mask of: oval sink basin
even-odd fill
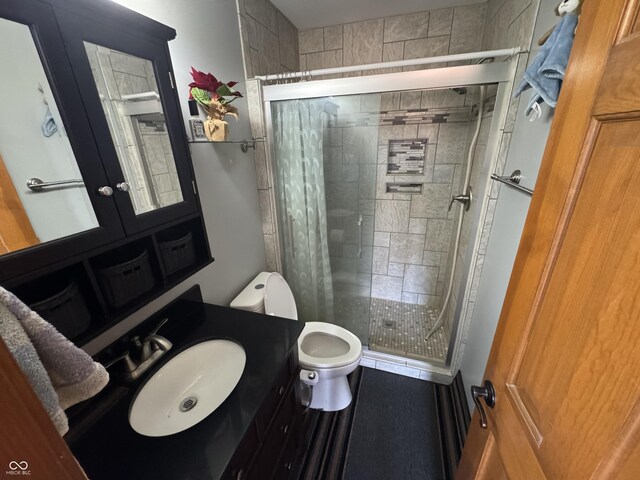
[[[246,362],[245,350],[235,342],[224,340],[210,340],[195,345],[180,353],[170,360],[142,385],[133,400],[129,414],[129,422],[133,429],[142,435],[156,437],[174,434],[187,429],[200,422],[218,408],[231,393],[241,378]]]

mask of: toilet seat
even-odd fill
[[[362,346],[360,341],[354,334],[343,328],[332,324],[321,322],[307,322],[298,340],[299,362],[303,367],[312,368],[336,368],[351,364],[360,360],[362,352]],[[322,334],[344,341],[348,346],[346,353],[328,357],[318,357],[305,353],[302,349],[306,337],[312,334]]]

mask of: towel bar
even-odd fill
[[[71,185],[84,185],[84,181],[81,179],[75,179],[54,181],[47,182],[35,177],[27,180],[27,187],[33,191],[38,192],[42,191],[45,187],[55,187]]]
[[[520,191],[530,196],[533,195],[533,190],[530,189],[519,184],[522,178],[522,174],[520,170],[514,170],[510,176],[499,176],[495,174],[491,174],[491,179],[501,182],[510,187]]]

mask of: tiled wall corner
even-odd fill
[[[278,239],[278,224],[276,216],[276,201],[273,178],[273,170],[269,162],[270,160],[266,150],[267,143],[259,140],[253,153],[256,171],[259,205],[261,215],[267,261],[267,268],[271,271],[282,271],[281,264]],[[249,118],[253,138],[264,138],[265,131],[260,81],[255,79],[246,80],[246,95],[249,108]]]
[[[299,31],[288,18],[268,0],[238,0],[238,7],[239,20],[246,78],[252,78],[258,75],[278,73],[299,70]]]

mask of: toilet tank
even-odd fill
[[[238,294],[230,304],[230,307],[243,310],[260,313],[264,313],[264,302],[265,284],[271,272],[261,272]]]

